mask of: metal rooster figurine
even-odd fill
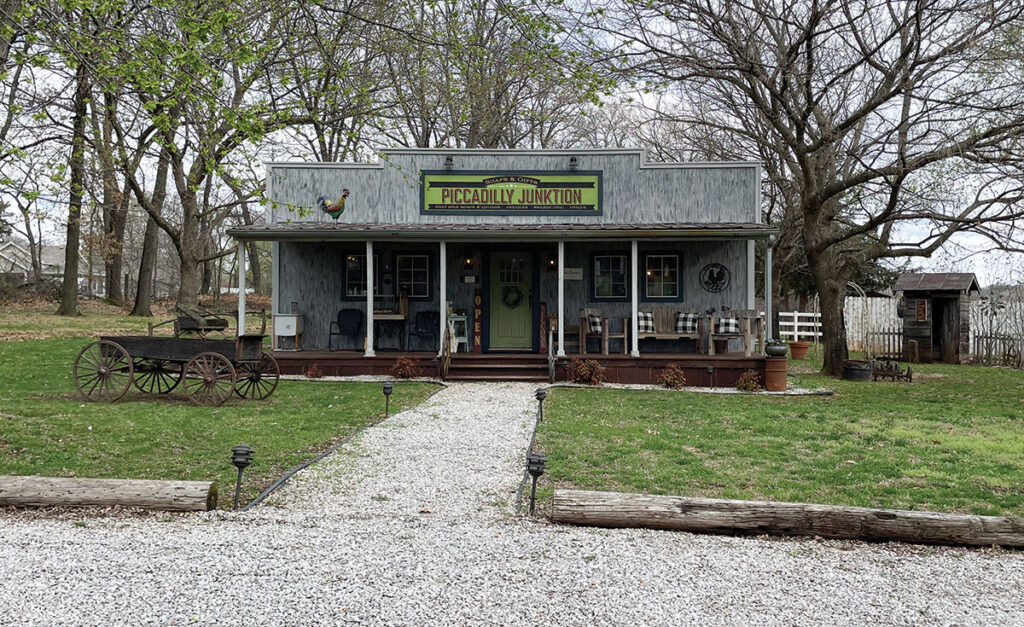
[[[349,195],[350,191],[346,188],[335,203],[331,204],[330,199],[326,196],[318,196],[317,203],[321,211],[331,216],[336,221],[344,213],[346,200]]]

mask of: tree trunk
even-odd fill
[[[105,233],[104,241],[106,245],[104,249],[106,286],[105,297],[116,305],[122,305],[124,301],[124,288],[122,284],[123,266],[123,244],[127,213],[127,194],[117,194],[121,197],[111,206],[109,213],[105,210]]]
[[[808,254],[808,261],[819,297],[823,340],[823,351],[824,355],[822,373],[833,376],[841,376],[843,363],[848,357],[846,325],[843,311],[846,291],[846,284],[850,277],[836,269],[843,267],[835,253],[827,251],[823,254]]]
[[[88,62],[79,62],[75,78],[76,85],[73,103],[73,124],[72,147],[69,165],[70,173],[70,194],[65,247],[65,263],[61,293],[61,304],[56,314],[67,316],[79,316],[78,303],[78,287],[80,231],[81,214],[85,175],[85,164],[84,159],[86,135],[87,105],[90,89],[87,79]]]
[[[31,218],[29,212],[29,206],[24,206],[21,210],[23,217],[25,229],[25,234],[28,241],[28,247],[30,252],[31,266],[31,272],[29,273],[28,282],[34,284],[39,283],[42,279],[41,259],[31,224]]]
[[[258,246],[255,241],[251,241],[246,244],[249,269],[251,276],[251,286],[255,294],[264,294],[263,285],[259,258],[258,255]]]
[[[137,316],[151,317],[153,312],[151,308],[155,285],[155,270],[159,249],[159,227],[151,214],[147,220],[139,272],[139,276],[134,307],[130,315]],[[169,156],[165,151],[161,151],[155,180],[155,184],[150,207],[152,211],[158,215],[162,213],[162,208],[166,195],[166,188],[169,166]]]

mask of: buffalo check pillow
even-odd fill
[[[739,334],[740,332],[739,320],[736,318],[721,318],[716,323],[716,334]]]
[[[602,333],[602,320],[600,316],[592,313],[588,313],[587,315],[589,331],[592,334],[598,334]]]
[[[638,333],[655,333],[654,317],[653,312],[638,312]]]
[[[694,334],[698,333],[698,314],[681,312],[677,314],[676,321],[676,333],[683,334]]]

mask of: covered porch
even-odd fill
[[[774,229],[760,224],[669,224],[649,225],[569,224],[547,225],[443,224],[398,225],[309,223],[240,227],[229,232],[240,241],[239,255],[244,258],[246,240],[270,240],[274,247],[273,313],[299,322],[300,332],[273,340],[284,371],[304,372],[303,364],[318,363],[326,374],[384,374],[398,355],[412,356],[427,373],[432,360],[445,352],[441,342],[449,325],[457,340],[451,360],[454,377],[532,378],[561,372],[561,364],[577,355],[597,359],[608,368],[609,380],[646,383],[651,371],[672,360],[690,371],[686,377],[697,384],[718,372],[723,386],[743,369],[763,369],[763,319],[754,309],[754,245],[757,240],[773,241]],[[241,285],[238,307],[244,312],[245,291]],[[771,316],[770,295],[764,313]]]

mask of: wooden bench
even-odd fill
[[[695,314],[693,309],[665,309],[644,310],[653,313],[655,332],[638,332],[637,339],[655,339],[668,340],[691,339],[695,340],[697,348],[696,352],[700,353],[700,347],[703,334],[703,317],[698,317],[698,328],[696,333],[680,333],[676,331],[676,320],[679,313]]]

